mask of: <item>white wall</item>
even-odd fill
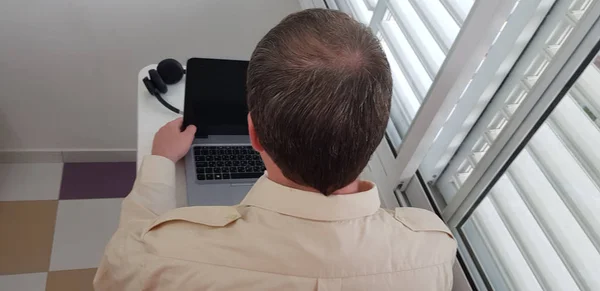
[[[192,57],[216,57],[248,59],[256,43],[266,32],[286,15],[300,9],[298,0],[27,0],[5,0],[0,3],[0,150],[136,149],[136,121],[137,73],[143,67],[167,57],[173,57],[182,61]]]

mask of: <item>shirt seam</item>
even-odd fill
[[[334,223],[335,222],[339,222],[357,219],[373,215],[378,211],[376,210],[375,212],[361,216],[343,218],[335,219],[318,219],[318,218],[295,215],[268,208],[262,205],[248,204],[240,204],[241,206],[245,206],[249,207],[256,208],[273,213],[275,213],[286,216],[304,220],[322,222],[328,223],[330,222]]]
[[[223,267],[246,271],[262,273],[278,275],[295,277],[302,278],[309,278],[316,279],[320,278],[329,279],[338,279],[351,278],[371,276],[388,274],[406,272],[411,271],[415,271],[424,269],[437,267],[445,264],[452,263],[453,260],[443,262],[426,266],[415,268],[399,270],[390,271],[378,273],[367,274],[347,276],[333,277],[319,277],[303,276],[281,273],[266,271],[261,271],[241,268],[227,265],[189,260],[167,256],[160,255],[150,252],[149,254],[162,258],[166,258],[179,261],[183,261],[198,264]]]

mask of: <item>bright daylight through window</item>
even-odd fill
[[[600,29],[600,2],[592,0],[514,0],[510,13],[475,73],[450,113],[443,117],[446,122],[437,134],[425,157],[419,160],[419,173],[432,191],[432,200],[458,239],[460,253],[466,261],[465,265],[478,289],[505,290],[600,290],[600,126],[600,55],[596,56]],[[373,29],[380,39],[391,66],[394,82],[392,111],[386,137],[394,150],[407,143],[406,134],[414,120],[421,120],[419,111],[423,104],[429,104],[427,95],[436,78],[444,63],[452,59],[452,46],[461,43],[461,28],[468,26],[479,5],[489,3],[461,0],[337,0],[336,5]]]
[[[462,227],[476,257],[484,261],[493,262],[482,266],[492,286],[497,289],[512,288],[526,290],[598,290],[600,286],[598,274],[600,267],[600,179],[600,152],[596,149],[600,143],[600,126],[596,115],[600,107],[600,56],[588,66],[574,85],[553,111],[471,215]]]
[[[394,88],[391,117],[386,134],[394,149],[400,145],[402,136],[407,132],[410,125],[421,105],[434,79],[446,57],[474,1],[470,0],[443,0],[439,1],[403,0],[386,1],[368,0],[336,1],[342,10],[351,12],[358,20],[371,27],[380,38],[393,72]]]

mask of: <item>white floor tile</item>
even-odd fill
[[[13,291],[44,291],[46,286],[47,273],[31,273],[27,274],[7,275],[0,276],[0,290]]]
[[[98,266],[106,245],[117,228],[120,214],[120,209],[123,198],[115,199],[63,200],[59,201],[50,266],[50,271],[77,269],[94,268]]]
[[[6,164],[0,163],[0,201],[38,200],[56,200],[59,196],[63,167],[63,163],[22,163]]]

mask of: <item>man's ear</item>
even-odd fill
[[[248,113],[247,118],[248,124],[248,128],[250,139],[252,146],[255,150],[259,152],[263,152],[265,150],[264,149],[260,143],[260,142],[256,133],[256,132],[250,113]]]

